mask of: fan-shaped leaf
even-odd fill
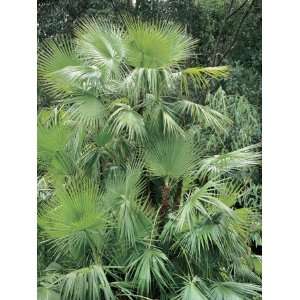
[[[117,27],[106,21],[91,18],[83,21],[77,29],[76,34],[79,52],[91,65],[95,65],[99,67],[104,67],[105,71],[113,75],[119,75],[121,63],[125,53],[122,37],[122,31]]]
[[[137,287],[139,293],[143,295],[149,295],[150,291],[156,286],[157,286],[163,291],[170,288],[170,284],[173,280],[168,268],[169,261],[166,255],[162,251],[157,248],[151,247],[144,250],[137,258],[135,253],[131,256],[128,271],[129,275],[134,272],[133,281]]]
[[[186,113],[190,115],[193,119],[195,121],[199,123],[213,128],[218,131],[222,132],[226,132],[226,130],[232,123],[230,119],[224,115],[212,109],[208,106],[204,106],[193,102],[188,100],[177,101],[174,105],[175,109],[181,113]]]
[[[74,103],[70,109],[70,117],[75,121],[79,122],[79,124],[87,126],[93,128],[98,128],[104,124],[105,118],[107,114],[106,108],[104,104],[96,97],[92,95],[87,94],[75,97],[68,100],[69,103]]]
[[[252,145],[229,153],[217,155],[209,158],[203,159],[200,164],[200,168],[198,172],[199,175],[204,176],[210,175],[213,176],[220,175],[234,170],[238,170],[252,166],[259,165],[261,161],[261,152],[255,151],[260,145]]]
[[[259,286],[252,284],[245,283],[231,282],[220,282],[214,284],[211,289],[211,295],[213,300],[248,300],[253,299],[254,296],[259,297],[260,297],[260,293],[259,295],[260,290]]]
[[[144,137],[145,135],[145,126],[144,121],[141,115],[135,111],[128,105],[124,104],[120,104],[118,109],[110,116],[109,121],[111,124],[111,128],[114,133],[119,135],[120,134],[124,131],[128,133],[128,135],[129,139],[140,138],[140,139]]]
[[[199,278],[197,277],[193,277],[195,278],[189,278],[184,280],[184,284],[182,288],[180,289],[179,293],[180,294],[173,298],[173,300],[192,300],[190,299],[197,300],[208,300],[209,298],[209,290],[205,283]]]
[[[39,53],[38,64],[38,74],[41,81],[44,86],[45,90],[49,92],[52,96],[57,97],[64,95],[68,95],[78,90],[78,86],[74,82],[73,80],[68,80],[69,78],[62,75],[62,71],[66,68],[72,67],[77,67],[81,65],[81,62],[78,57],[74,50],[74,44],[70,40],[63,38],[59,38],[55,39],[49,40],[48,39],[42,47]]]
[[[178,179],[184,176],[190,172],[194,168],[198,158],[192,142],[188,137],[180,136],[172,136],[168,135],[166,136],[160,135],[162,136],[154,136],[150,137],[145,150],[145,158],[146,164],[148,168],[154,176],[156,176],[173,179]]]
[[[39,287],[37,290],[37,300],[59,300],[61,299],[59,294],[56,292],[48,288],[44,287]]]
[[[112,300],[116,299],[112,291],[102,266],[100,264],[96,265],[93,265],[89,267],[73,271],[65,275],[62,280],[62,299],[86,300],[87,299],[92,300],[96,300],[101,299],[103,294],[105,300]]]
[[[38,156],[42,162],[49,164],[55,155],[55,154],[64,150],[68,142],[71,135],[71,129],[68,127],[63,125],[59,125],[48,128],[38,124],[38,151]]]
[[[128,64],[137,68],[164,68],[173,66],[188,58],[191,54],[195,41],[188,37],[187,37],[182,28],[178,27],[177,25],[166,22],[156,23],[144,23],[130,19],[128,19],[126,23],[127,30],[126,33],[125,38],[127,53],[126,59]]]
[[[59,189],[56,193],[56,199],[47,205],[39,218],[39,224],[43,229],[46,235],[62,253],[71,250],[85,251],[89,247],[90,249],[95,247],[100,248],[104,232],[105,224],[106,222],[103,211],[101,211],[100,206],[101,195],[96,185],[88,181],[70,183],[69,187]]]

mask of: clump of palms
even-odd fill
[[[101,20],[86,19],[75,29],[75,39],[60,38],[46,42],[39,55],[39,77],[41,86],[56,99],[60,112],[53,123],[51,113],[40,112],[41,120],[38,127],[39,176],[47,182],[51,195],[39,205],[39,242],[47,247],[45,261],[56,268],[45,267],[39,270],[39,299],[138,299],[256,299],[260,297],[259,259],[251,253],[252,222],[257,216],[255,211],[249,208],[240,208],[236,204],[244,190],[230,175],[260,163],[258,144],[229,153],[204,157],[197,137],[205,127],[224,135],[232,123],[230,119],[192,96],[203,88],[207,88],[211,80],[225,78],[229,73],[228,67],[183,67],[193,55],[195,41],[176,25],[167,22],[147,23],[127,18],[122,28]]]

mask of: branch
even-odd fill
[[[119,9],[119,7],[117,7],[117,6],[114,1],[115,0],[110,0],[112,5],[113,9],[118,16],[119,14],[120,19],[123,21],[124,21],[123,17]]]
[[[217,55],[217,51],[219,47],[220,40],[226,26],[228,19],[229,18],[225,17],[223,21],[222,26],[219,32],[216,43],[213,53],[213,57],[212,64],[210,65],[214,66],[215,64],[216,57]],[[234,0],[231,0],[228,10],[228,12],[229,14],[231,10],[233,5]],[[226,6],[224,2],[224,6],[225,14],[226,15]]]
[[[246,11],[245,12],[240,21],[238,27],[232,40],[232,41],[229,46],[225,51],[223,55],[221,57],[217,64],[221,64],[224,59],[234,47],[237,41],[237,39],[239,35],[241,29],[244,23],[244,22],[248,16],[254,4],[255,0],[253,0]]]
[[[224,32],[228,22],[230,18],[231,18],[239,12],[248,2],[248,0],[246,0],[238,7],[234,10],[232,11],[234,0],[231,0],[227,13],[225,11],[225,17],[223,21],[221,29],[217,38],[217,40],[215,48],[213,52],[213,56],[212,65],[216,65],[217,55],[219,46],[223,32]]]

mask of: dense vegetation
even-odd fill
[[[58,1],[54,6],[51,0],[39,2],[39,47],[38,158],[38,299],[44,299],[259,299],[261,279],[261,210],[260,145],[261,133],[260,110],[260,3],[256,1],[135,1]]]

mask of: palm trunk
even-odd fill
[[[177,210],[179,208],[180,204],[181,197],[182,191],[183,182],[184,181],[180,180],[177,186],[175,197],[174,205],[174,209]]]
[[[164,185],[162,188],[162,204],[161,213],[161,217],[164,217],[166,215],[167,211],[169,208],[169,196],[171,188],[167,185]]]

